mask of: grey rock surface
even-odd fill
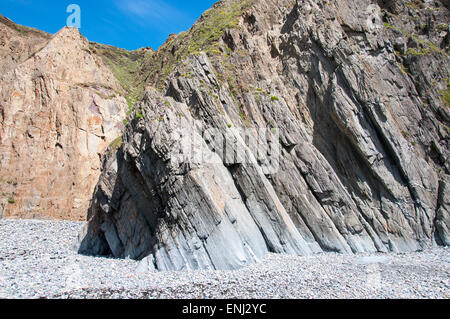
[[[442,242],[446,246],[450,245],[450,218],[449,214],[450,196],[448,179],[440,182],[440,188],[439,197],[438,208],[436,216],[436,229],[438,237]]]
[[[319,2],[306,0],[290,1],[257,0],[239,19],[239,28],[227,29],[218,44],[222,54],[200,53],[184,57],[167,78],[162,92],[149,87],[143,101],[138,105],[127,126],[123,145],[117,150],[110,149],[103,162],[103,171],[89,210],[89,227],[80,247],[80,253],[146,260],[149,270],[235,269],[260,260],[269,252],[304,256],[322,252],[345,253],[406,252],[426,249],[449,243],[448,188],[448,108],[441,94],[448,89],[449,69],[448,45],[444,41],[449,32],[436,29],[416,32],[423,21],[448,22],[449,11],[439,0],[430,4],[436,10],[406,8],[401,1],[382,1],[356,0]],[[257,128],[274,133],[275,143],[252,148],[248,141],[261,141]],[[215,129],[214,139],[204,131]],[[197,160],[193,154],[202,154],[204,160]],[[227,143],[221,143],[216,136],[222,136]]]
[[[2,201],[0,201],[0,219],[4,218],[4,212],[6,204],[5,202],[7,201],[4,200]]]

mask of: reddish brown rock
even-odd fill
[[[107,146],[121,134],[127,103],[121,95],[122,88],[109,69],[105,67],[101,59],[90,52],[89,43],[75,28],[65,28],[53,36],[27,29],[25,36],[20,28],[8,20],[2,19],[0,25],[2,63],[0,65],[3,72],[0,77],[0,208],[4,217],[39,218],[84,219],[91,195],[100,173],[100,159]]]

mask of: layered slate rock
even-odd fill
[[[156,52],[147,85],[159,87],[160,91],[150,88],[130,119],[120,149],[110,148],[103,161],[103,172],[94,194],[88,217],[90,223],[81,241],[80,253],[144,259],[143,265],[149,269],[166,270],[195,269],[234,269],[257,260],[269,252],[305,255],[320,252],[349,253],[422,250],[437,244],[448,244],[448,90],[449,67],[447,30],[440,25],[448,21],[448,9],[437,0],[431,10],[424,6],[408,7],[393,1],[288,1],[258,0],[243,8],[235,25],[228,21],[218,41],[212,44],[198,38],[212,30],[210,18],[219,19],[217,26],[234,13],[236,1],[229,0],[217,4],[200,19],[189,32],[172,39]],[[277,147],[263,153],[247,144],[248,140],[259,141],[258,128],[277,133]],[[232,144],[225,146],[206,133],[212,128]],[[197,161],[180,149],[205,155],[208,161]],[[275,171],[267,167],[278,149]],[[185,49],[187,38],[191,47],[199,44],[199,52]],[[181,61],[172,67],[173,56]],[[233,150],[231,159],[224,148]],[[161,74],[168,74],[161,83]]]
[[[188,105],[177,102],[170,98],[165,99],[149,90],[141,106],[144,114],[136,119],[126,132],[123,146],[113,155],[106,158],[104,163],[105,171],[96,190],[96,196],[89,213],[92,217],[90,229],[82,244],[81,251],[103,255],[112,254],[117,257],[143,258],[151,254],[157,269],[235,268],[257,260],[271,251],[282,253],[300,253],[309,254],[311,250],[298,231],[255,159],[242,164],[237,163],[229,167],[223,165],[221,158],[208,147],[189,112]],[[184,151],[187,147],[210,160],[198,159]],[[223,131],[228,127],[223,123]]]

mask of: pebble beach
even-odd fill
[[[84,223],[61,221],[0,220],[0,298],[53,299],[91,298],[112,299],[147,298],[154,299],[183,298],[194,299],[234,298],[291,299],[357,299],[389,298],[402,299],[418,298],[435,299],[448,299],[450,295],[450,255],[447,248],[437,248],[425,251],[400,254],[378,254],[344,255],[329,253],[305,257],[297,256],[269,255],[258,263],[236,271],[220,271],[140,272],[139,261],[85,256],[77,254],[77,236]]]

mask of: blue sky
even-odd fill
[[[81,33],[91,41],[108,44],[132,50],[150,45],[154,50],[164,43],[170,33],[177,33],[188,30],[193,23],[199,18],[202,13],[214,4],[217,0],[73,0],[69,1],[63,0],[0,0],[0,13],[17,23],[36,28],[52,33],[56,32],[66,25],[66,21],[70,14],[65,11],[69,4],[78,4],[81,9]]]

